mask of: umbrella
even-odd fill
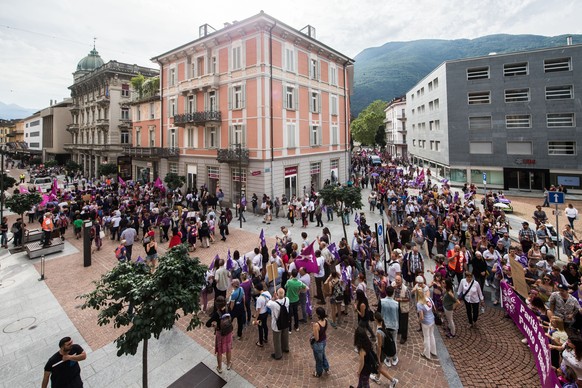
[[[506,212],[512,212],[513,210],[513,209],[510,205],[503,203],[496,203],[493,205],[496,209],[505,211]]]
[[[379,174],[375,172],[370,175],[373,177],[378,177],[379,175]]]

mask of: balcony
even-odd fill
[[[96,127],[99,128],[108,128],[109,126],[109,120],[107,119],[97,119],[96,122]]]
[[[118,128],[121,130],[127,130],[131,129],[132,125],[132,123],[130,119],[122,118],[119,123]]]
[[[77,133],[79,130],[79,124],[75,123],[67,125],[66,130],[71,133]]]
[[[95,101],[98,105],[103,106],[107,105],[110,103],[110,99],[109,96],[103,95],[96,97]]]
[[[80,108],[78,105],[71,105],[69,109],[72,114],[77,114],[79,112]]]
[[[397,114],[396,119],[402,121],[406,121],[406,116],[404,112],[400,113],[402,114]]]
[[[248,166],[249,162],[249,149],[243,148],[237,149],[235,146],[231,148],[223,149],[217,149],[217,161],[220,163],[239,164],[239,163],[243,166]]]
[[[216,121],[221,122],[221,111],[199,111],[201,112],[188,113],[176,115],[174,117],[174,124],[177,126],[184,126],[187,124],[204,124],[208,122]]]
[[[173,148],[151,147],[123,147],[123,153],[128,156],[139,158],[175,158],[179,157],[179,148]]]
[[[190,79],[179,82],[178,87],[178,91],[182,93],[189,93],[193,91],[199,90],[210,89],[218,89],[219,85],[219,75],[209,74],[201,76],[195,77]]]

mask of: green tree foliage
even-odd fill
[[[16,183],[16,179],[8,175],[4,172],[3,172],[1,173],[0,173],[3,177],[2,182],[0,189],[2,191],[12,188]]]
[[[159,91],[159,77],[145,78],[141,73],[136,76],[131,78],[130,82],[133,88],[138,94],[138,98],[140,99],[155,96]]]
[[[66,164],[66,166],[65,166],[68,172],[68,175],[72,175],[82,170],[82,166],[78,163],[72,160],[69,160]]]
[[[114,175],[118,173],[118,167],[116,163],[105,163],[107,164],[103,164],[99,165],[98,170],[98,174],[101,176],[109,176]]]
[[[46,161],[44,164],[45,167],[48,168],[54,167],[58,165],[58,162],[55,160],[48,160],[50,161]]]
[[[165,181],[167,187],[171,190],[175,190],[185,184],[186,180],[184,176],[179,176],[178,174],[174,173],[168,173],[164,179],[164,183]]]
[[[145,77],[141,73],[137,73],[139,74],[135,76],[130,79],[130,82],[134,91],[138,92],[138,97],[140,100],[143,96],[143,85],[145,81]]]
[[[386,146],[386,133],[384,125],[380,125],[377,130],[376,134],[375,135],[375,143],[377,146],[384,147]]]
[[[325,185],[319,192],[319,194],[323,200],[326,206],[332,206],[336,212],[338,217],[342,220],[342,225],[345,237],[347,241],[347,234],[344,219],[342,216],[344,212],[349,209],[361,209],[363,206],[361,194],[361,188],[352,186]]]
[[[170,330],[181,317],[192,314],[186,330],[191,330],[201,324],[196,312],[200,311],[199,299],[202,288],[205,283],[205,274],[207,267],[201,264],[198,258],[190,258],[186,246],[180,245],[169,250],[159,261],[159,265],[154,272],[150,272],[149,267],[142,263],[121,263],[105,274],[97,281],[95,290],[78,297],[85,300],[82,309],[91,308],[99,311],[97,323],[101,326],[112,324],[115,328],[128,327],[128,330],[115,340],[119,355],[136,355],[139,345],[143,340],[142,365],[143,387],[147,388],[147,344],[151,336],[158,340],[163,330]],[[128,308],[132,304],[134,313],[129,314]]]
[[[370,145],[374,144],[376,134],[379,126],[383,124],[385,116],[384,110],[387,104],[387,103],[381,100],[377,100],[373,102],[360,113],[356,119],[351,122],[351,132],[354,140],[366,145]]]
[[[31,193],[15,193],[9,198],[5,199],[5,205],[8,209],[14,213],[19,214],[20,218],[24,218],[24,213],[30,210],[34,206],[38,204],[42,201],[42,197],[40,193],[33,192]]]

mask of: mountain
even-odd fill
[[[27,117],[39,110],[35,109],[24,108],[15,104],[10,104],[10,105],[0,102],[0,119],[4,119],[8,120],[13,119],[19,119]]]
[[[516,35],[500,34],[486,36],[474,39],[441,40],[433,39],[428,39],[405,42],[389,42],[379,47],[367,48],[355,56],[354,81],[354,93],[351,100],[352,112],[355,116],[373,101],[379,99],[387,101],[403,95],[421,79],[445,61],[487,55],[492,52],[503,53],[522,51],[549,47],[564,46],[568,35],[550,37],[535,35]],[[572,35],[573,43],[582,43],[582,35]]]

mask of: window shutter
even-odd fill
[[[232,109],[233,95],[233,90],[232,86],[229,86],[228,89],[228,109],[230,110]]]
[[[316,79],[319,80],[320,80],[321,76],[320,78],[321,68],[321,64],[319,60],[317,60],[317,72]]]
[[[235,145],[234,142],[234,127],[233,125],[229,125],[228,128],[228,139],[229,147],[231,147]]]
[[[294,105],[292,108],[296,110],[300,109],[299,108],[299,89],[298,85],[295,85],[294,90]]]
[[[317,98],[317,113],[320,113],[321,111],[321,93],[318,93]]]
[[[228,60],[228,69],[229,73],[231,70],[232,72],[233,64],[234,48],[233,50],[232,46],[229,51]]]
[[[318,145],[322,145],[322,130],[321,126],[318,126],[317,130],[318,144]]]
[[[241,88],[241,97],[242,101],[241,102],[241,108],[246,108],[246,84],[243,84]]]
[[[246,43],[247,42],[243,41],[242,42],[240,53],[241,57],[240,58],[241,69],[244,69],[246,64]]]

